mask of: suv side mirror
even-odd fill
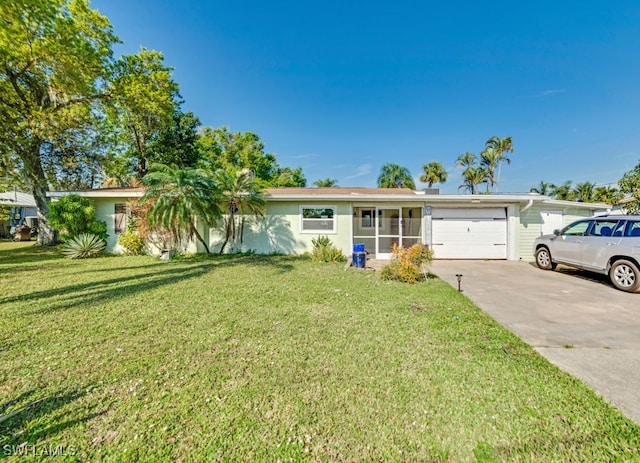
[[[556,236],[560,236],[560,234],[561,234],[559,229],[555,229],[553,232],[554,235]]]

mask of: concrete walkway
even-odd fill
[[[605,277],[560,267],[556,272],[538,270],[532,263],[503,261],[434,261],[430,270],[457,289],[457,273],[462,274],[462,292],[497,321],[509,329],[557,366],[582,380],[631,419],[640,424],[640,294],[630,294],[614,289]]]

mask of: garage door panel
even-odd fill
[[[504,208],[466,209],[445,209],[433,210],[434,218],[432,225],[432,243],[435,259],[507,259],[507,229],[506,212]]]

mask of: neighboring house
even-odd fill
[[[34,198],[31,194],[16,191],[0,193],[0,206],[4,206],[10,208],[9,220],[4,222],[0,222],[0,237],[5,238],[9,236],[11,230],[25,222],[30,226],[37,226],[37,213],[36,204]]]
[[[235,243],[229,249],[267,253],[300,254],[312,250],[311,240],[320,235],[327,235],[345,254],[350,255],[354,243],[363,243],[371,258],[390,259],[392,243],[407,246],[416,243],[424,243],[433,248],[435,259],[454,259],[465,258],[482,259],[533,260],[532,247],[534,239],[541,234],[550,233],[579,218],[607,212],[609,205],[553,200],[537,194],[452,195],[431,194],[407,189],[351,188],[331,188],[276,188],[267,190],[266,216],[262,218],[247,217],[242,245]],[[104,189],[76,192],[95,200],[97,219],[107,221],[109,237],[107,249],[118,253],[117,235],[125,226],[127,200],[142,197],[142,189]],[[220,227],[207,229],[201,225],[200,231],[214,253],[220,247],[224,237]],[[188,252],[203,252],[199,244],[191,243],[188,247]],[[50,197],[55,198],[70,192],[51,192]]]

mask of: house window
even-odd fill
[[[124,232],[126,227],[126,204],[122,203],[116,203],[114,209],[114,230],[116,234]]]
[[[335,233],[337,228],[336,225],[336,206],[300,206],[301,220],[301,232],[306,233]]]
[[[365,229],[366,228],[374,228],[375,209],[361,209],[361,228]]]

